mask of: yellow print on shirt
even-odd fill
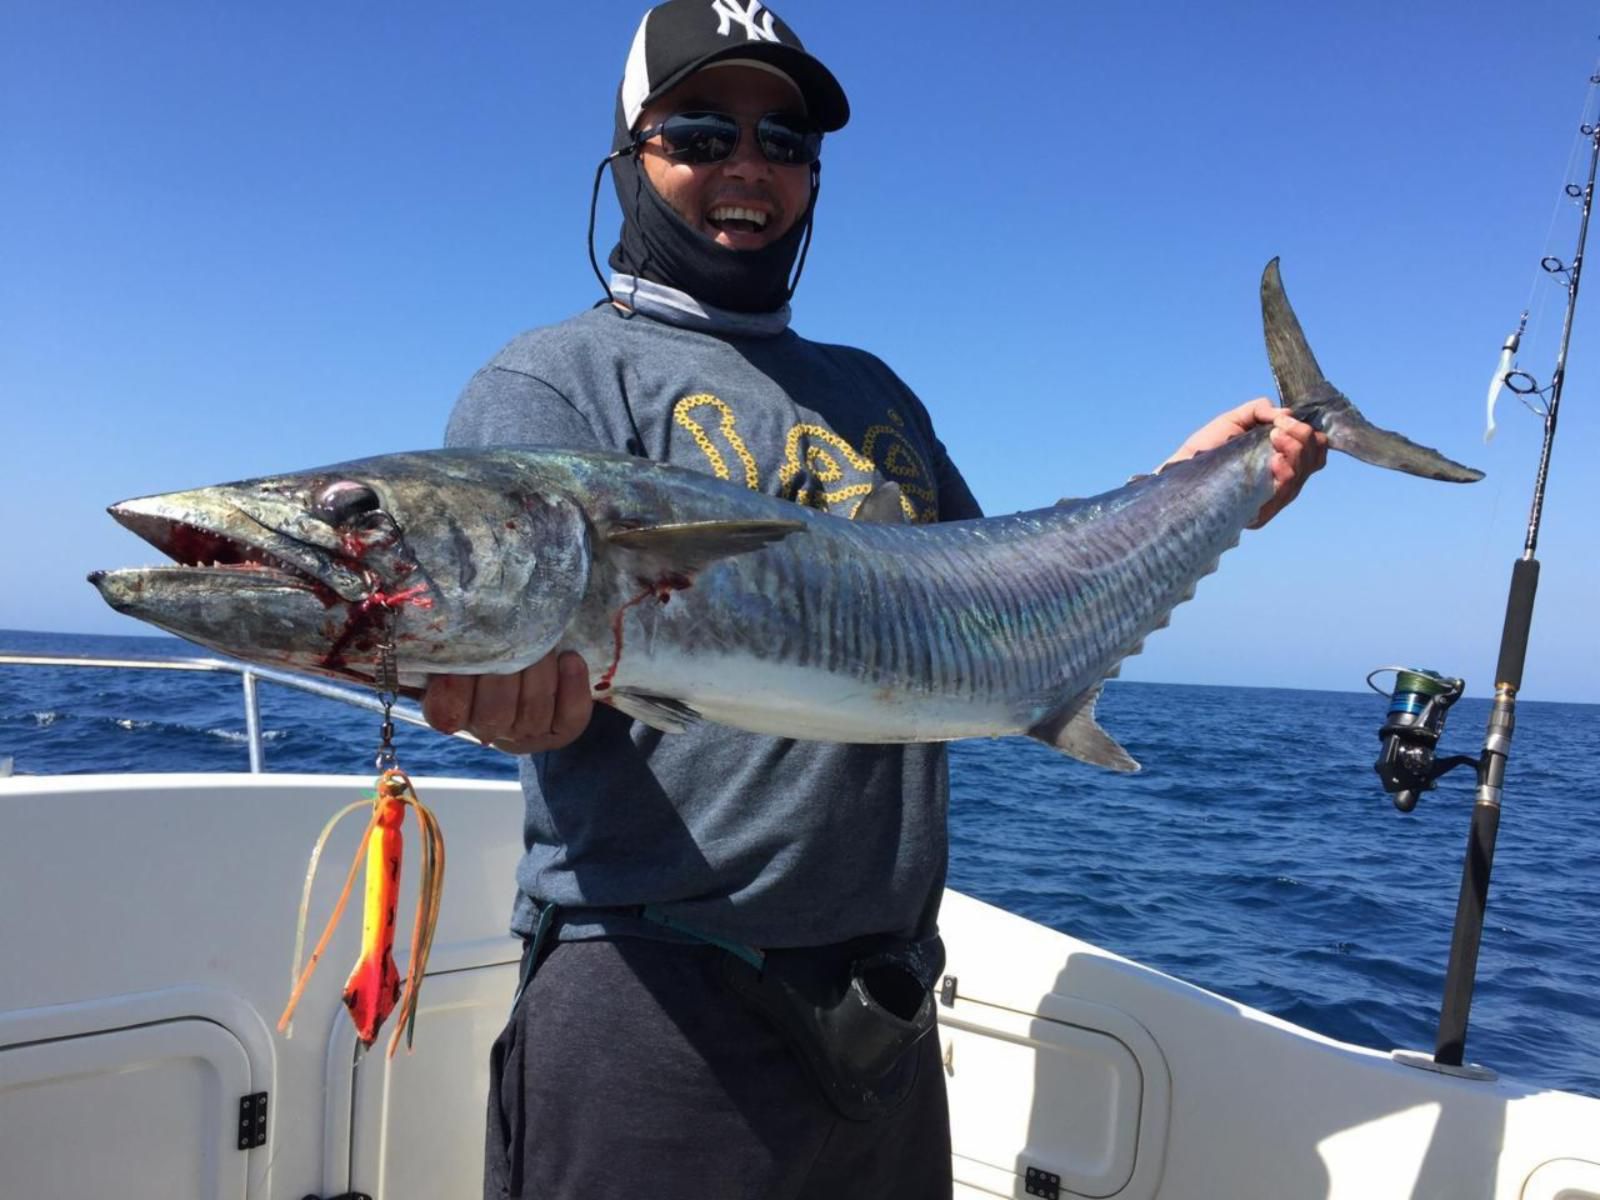
[[[873,489],[880,473],[900,485],[902,513],[910,523],[936,520],[937,494],[924,461],[901,431],[903,419],[893,409],[887,411],[892,424],[868,427],[859,452],[833,431],[817,424],[801,423],[790,428],[785,441],[785,459],[779,471],[780,494],[797,502],[853,518],[861,500]]]
[[[892,408],[887,413],[890,423],[868,427],[860,451],[831,429],[818,424],[802,422],[791,427],[784,439],[784,459],[779,468],[779,495],[798,503],[851,518],[881,476],[899,484],[902,511],[909,522],[927,522],[937,519],[937,493],[924,460],[904,434],[904,419]],[[683,396],[674,404],[673,421],[691,434],[715,476],[732,481],[733,473],[725,447],[740,463],[747,488],[761,490],[759,466],[737,429],[737,417],[730,405],[711,393]],[[719,416],[712,431],[696,415],[707,408]]]
[[[754,458],[736,430],[736,418],[731,408],[715,395],[703,393],[682,397],[675,403],[673,415],[676,423],[690,432],[718,478],[730,481],[732,477],[726,459],[699,422],[690,415],[696,409],[707,407],[715,409],[720,415],[719,431],[742,465],[746,486],[752,490],[760,490],[759,472]]]
[[[864,454],[875,462],[882,473],[901,486],[902,505],[908,520],[925,522],[937,520],[937,490],[927,465],[912,443],[903,435],[904,419],[892,408],[887,410],[891,425],[873,425],[866,432],[862,447]],[[922,501],[925,507],[919,511],[910,498]],[[887,443],[886,448],[880,450],[880,440]]]

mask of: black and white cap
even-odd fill
[[[622,123],[628,131],[635,128],[643,108],[693,73],[713,63],[738,62],[774,71],[791,81],[806,102],[808,116],[823,133],[842,129],[849,117],[849,103],[836,77],[818,60],[809,54],[794,31],[760,0],[669,0],[647,11],[633,39],[619,95]]]

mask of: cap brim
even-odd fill
[[[841,85],[832,73],[818,60],[804,51],[779,43],[755,41],[742,43],[695,60],[665,80],[644,98],[643,105],[647,106],[694,73],[713,63],[729,59],[755,60],[769,64],[793,80],[806,103],[807,114],[822,132],[832,132],[844,127],[850,116],[849,104]]]

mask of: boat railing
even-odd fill
[[[263,681],[380,714],[384,711],[383,703],[373,695],[264,667],[219,658],[122,658],[87,655],[39,655],[0,651],[0,665],[183,671],[234,674],[239,676],[242,684],[250,773],[262,773],[265,768],[257,685],[258,681]],[[396,704],[391,711],[394,720],[417,726],[431,728],[419,710],[409,705]],[[464,731],[451,735],[477,745],[477,740]]]

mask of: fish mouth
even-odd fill
[[[172,563],[92,571],[87,579],[113,609],[228,653],[236,652],[223,642],[230,626],[237,632],[260,623],[251,614],[271,612],[280,626],[305,632],[321,624],[327,612],[350,602],[325,580],[310,546],[289,554],[276,552],[273,533],[234,507],[219,507],[203,517],[187,506],[172,504],[164,496],[113,504],[107,511],[120,523],[171,559]]]
[[[190,492],[125,501],[107,509],[114,519],[171,559],[173,564],[93,573],[89,578],[99,587],[102,577],[139,573],[148,583],[159,579],[179,586],[301,591],[314,595],[324,608],[343,602],[359,603],[370,595],[374,587],[371,575],[354,556],[296,538],[281,529],[273,514],[251,511],[260,506],[241,496],[236,502],[213,496],[201,505]],[[357,553],[363,548],[358,542],[350,548]]]
[[[98,586],[102,579],[136,572],[151,582],[165,578],[213,587],[241,586],[253,590],[265,587],[313,594],[329,607],[340,600],[326,584],[257,545],[244,544],[197,526],[174,523],[166,531],[133,530],[174,561],[154,566],[126,566],[114,571],[92,571],[89,581]]]
[[[97,585],[107,577],[136,573],[150,580],[166,577],[204,585],[228,587],[235,583],[249,589],[272,588],[313,593],[329,607],[341,598],[323,582],[292,563],[261,547],[185,522],[121,513],[113,507],[110,514],[174,561],[170,564],[92,572],[89,579]]]
[[[173,560],[171,564],[92,572],[88,579],[112,608],[225,654],[362,683],[373,681],[388,608],[397,602],[429,607],[430,601],[404,590],[385,593],[385,570],[360,558],[375,545],[355,532],[306,521],[303,508],[275,498],[207,490],[128,500],[107,509],[117,521]]]

